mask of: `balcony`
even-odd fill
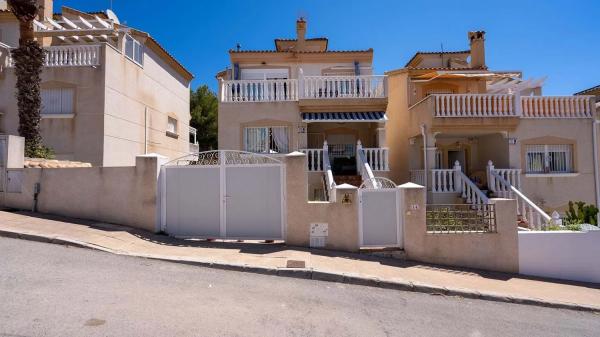
[[[387,99],[386,77],[377,75],[363,75],[361,76],[304,76],[299,79],[261,80],[230,80],[222,81],[220,96],[220,100],[225,103],[242,102],[279,102],[309,100],[342,100],[355,99],[359,100],[370,99]]]
[[[100,66],[100,45],[70,45],[68,46],[55,46],[45,47],[46,53],[44,64],[45,67],[70,67],[93,66]],[[8,58],[8,67],[14,67],[14,61],[10,55]]]
[[[558,118],[567,119],[592,118],[595,110],[593,96],[521,96],[509,94],[432,94],[409,108],[411,114],[419,124],[432,120],[432,126],[447,126],[459,128],[476,126],[480,128],[502,126],[516,126],[520,119]]]

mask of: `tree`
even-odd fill
[[[218,100],[216,94],[210,90],[207,85],[203,85],[190,93],[190,106],[191,118],[190,125],[197,129],[197,138],[200,150],[208,150],[217,148],[218,117]]]
[[[33,20],[37,17],[39,9],[36,0],[8,0],[8,6],[19,22],[20,36],[19,47],[11,52],[12,57],[14,61],[17,80],[16,87],[17,104],[19,116],[19,135],[25,138],[25,155],[29,157],[52,157],[51,151],[43,146],[39,128],[41,103],[40,89],[41,75],[45,55],[45,51],[34,38],[33,29]]]

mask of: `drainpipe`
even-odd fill
[[[147,106],[145,106],[144,117],[144,154],[148,154],[148,150],[147,133],[147,110],[148,110]]]
[[[427,191],[428,180],[427,163],[427,147],[428,149],[426,134],[426,126],[427,125],[423,124],[420,126],[421,130],[421,134],[423,138],[423,152],[424,156],[423,160],[424,168],[424,173],[425,177],[424,182],[425,191]]]
[[[593,130],[593,147],[594,171],[596,202],[596,206],[600,209],[600,178],[598,170],[599,170],[598,146],[598,125],[600,125],[600,120],[594,120],[592,124]]]

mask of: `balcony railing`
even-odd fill
[[[73,45],[71,46],[55,46],[45,47],[46,54],[44,64],[47,67],[58,67],[81,66],[96,66],[100,65],[100,45]],[[10,56],[8,61],[9,67],[14,67],[14,60]]]
[[[280,80],[235,80],[225,81],[222,83],[221,102],[266,102],[289,101],[298,101],[298,81],[295,79],[282,79]]]
[[[514,104],[512,95],[498,95],[476,94],[460,94],[456,95],[433,95],[435,102],[435,117],[510,117],[515,116]]]
[[[385,81],[385,76],[373,75],[363,75],[361,76],[307,76],[303,77],[302,84],[303,88],[301,97],[307,99],[326,99],[349,98],[386,98]]]
[[[434,117],[445,118],[503,117],[532,118],[592,118],[595,110],[593,96],[521,96],[509,94],[433,94],[414,105],[410,109],[417,113],[424,113],[428,110],[433,112]]]
[[[522,97],[522,105],[523,117],[530,118],[589,118],[593,116],[593,108],[591,102],[591,96],[530,96],[526,97]]]
[[[222,102],[263,102],[296,101],[300,99],[337,99],[360,98],[387,98],[386,77],[377,75],[363,75],[361,76],[305,76],[300,79],[256,80],[227,80],[222,82],[220,95]]]

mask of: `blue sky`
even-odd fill
[[[600,84],[600,1],[436,1],[342,1],[308,0],[304,1],[280,0],[243,1],[165,0],[112,0],[113,9],[122,22],[150,33],[196,76],[192,88],[205,83],[215,89],[216,81],[214,75],[228,65],[228,51],[239,42],[243,49],[272,49],[274,37],[295,37],[295,19],[301,15],[308,19],[308,37],[329,37],[329,49],[362,49],[373,48],[375,52],[374,68],[377,73],[402,67],[416,51],[438,51],[442,42],[445,50],[468,50],[467,30],[486,30],[486,62],[492,70],[523,70],[525,78],[548,76],[544,90],[545,95],[571,94],[583,89]],[[110,6],[111,0],[55,0],[56,12],[62,4],[86,11],[104,10]]]

